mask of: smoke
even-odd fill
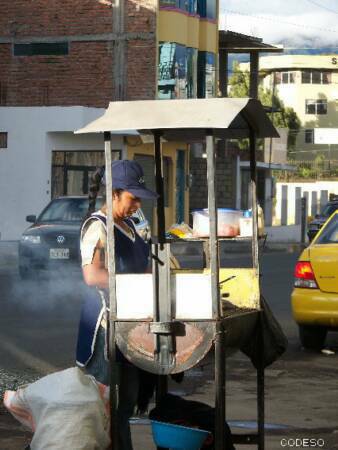
[[[222,0],[220,8],[220,28],[225,28],[232,31],[263,38],[264,42],[272,44],[281,44],[286,47],[309,48],[316,49],[324,47],[334,47],[338,46],[338,30],[336,25],[338,16],[338,8],[333,2],[329,5],[335,13],[316,6],[306,0],[302,0],[299,2],[286,2],[278,1],[274,2],[263,0],[259,2],[253,3],[246,0]]]
[[[1,386],[12,387],[10,372],[11,368],[21,371],[17,380],[18,385],[31,380],[23,375],[30,371],[36,374],[46,374],[68,366],[74,365],[76,342],[82,302],[85,295],[86,289],[80,270],[76,273],[51,271],[44,277],[37,277],[26,280],[20,279],[17,268],[14,264],[9,267],[0,267],[0,297],[1,301],[0,344],[1,366],[3,370],[1,377],[7,374]]]
[[[39,314],[53,313],[53,314],[66,317],[70,315],[77,321],[79,320],[81,304],[87,289],[82,279],[81,272],[67,273],[63,271],[50,271],[43,275],[22,281],[19,276],[14,274],[12,276],[7,300],[11,305],[15,304],[20,312],[35,312]]]

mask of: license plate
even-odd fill
[[[69,259],[69,249],[67,248],[59,248],[55,249],[50,249],[50,259]]]

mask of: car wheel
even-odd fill
[[[325,343],[327,333],[327,329],[323,327],[317,326],[311,326],[299,325],[299,335],[302,346],[307,349],[317,350],[321,350]]]

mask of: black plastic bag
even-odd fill
[[[281,357],[281,356],[286,350],[288,345],[288,341],[281,327],[263,296],[261,299],[262,310],[260,314],[260,318],[257,322],[255,329],[253,333],[245,344],[241,346],[240,350],[249,357],[256,370],[261,364],[265,368]]]
[[[202,450],[214,450],[215,416],[215,409],[204,403],[195,401],[189,401],[172,394],[166,394],[155,408],[150,411],[149,418],[153,420],[190,427],[194,427],[211,432],[203,445]],[[230,429],[226,421],[224,425],[225,441],[226,443],[225,450],[235,450],[232,440]]]

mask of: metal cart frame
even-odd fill
[[[235,99],[237,107],[235,116],[228,120],[228,126],[213,122],[203,110],[209,108],[223,107],[224,115],[234,105],[234,99],[190,100],[169,101],[174,113],[179,116],[179,124],[175,125],[175,120],[162,119],[162,125],[156,125],[157,116],[163,107],[163,112],[170,111],[168,101],[122,102],[111,103],[111,107],[127,113],[129,105],[131,118],[125,118],[126,124],[122,129],[107,116],[99,119],[78,132],[83,133],[104,132],[107,194],[112,193],[111,152],[111,133],[125,129],[136,130],[152,134],[154,138],[154,147],[156,188],[159,195],[157,206],[157,242],[152,246],[156,257],[153,261],[153,282],[154,290],[153,321],[149,324],[155,340],[154,361],[159,377],[157,396],[157,402],[167,390],[167,374],[172,372],[175,362],[175,334],[178,324],[173,320],[172,305],[170,298],[170,267],[169,263],[170,249],[165,237],[165,228],[161,139],[172,135],[185,136],[189,141],[189,133],[197,134],[206,141],[207,166],[208,202],[210,221],[210,231],[209,246],[212,302],[212,320],[207,323],[212,324],[215,358],[215,450],[225,450],[224,422],[226,414],[226,365],[227,325],[222,316],[219,285],[219,250],[217,232],[217,208],[215,184],[215,139],[226,130],[232,132],[226,136],[234,138],[249,137],[250,147],[251,196],[253,217],[252,255],[253,267],[259,277],[257,194],[256,185],[256,137],[277,137],[278,135],[265,113],[259,101],[250,99]],[[119,323],[117,312],[115,258],[112,207],[112,195],[107,196],[108,263],[109,277],[109,301],[110,305],[109,322],[109,354],[111,365],[110,393],[111,399],[111,433],[113,450],[119,450],[116,439],[117,385],[115,365],[115,345]],[[262,361],[257,370],[257,393],[258,433],[233,436],[235,443],[256,444],[260,450],[264,450],[264,370]],[[192,103],[202,114],[196,119],[197,123],[192,124],[191,118],[184,117],[186,103],[188,110]],[[149,120],[140,120],[141,125],[133,126],[138,121],[134,111],[141,113],[142,108],[149,108]],[[256,320],[260,320],[260,309],[256,313]],[[183,109],[180,116],[181,105]]]

